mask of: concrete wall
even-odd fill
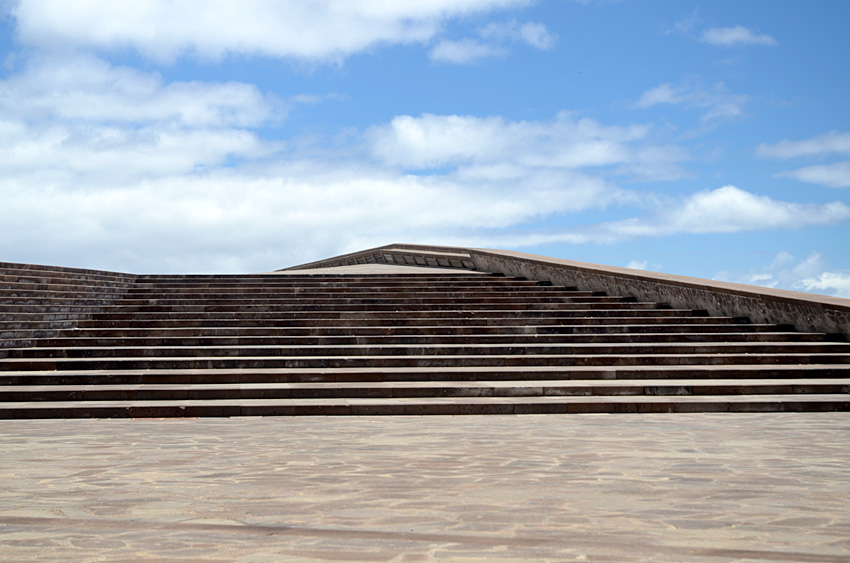
[[[468,249],[477,270],[548,281],[558,285],[573,286],[583,290],[604,291],[612,295],[630,295],[642,300],[668,303],[675,308],[705,309],[712,315],[747,317],[754,322],[792,324],[799,330],[842,334],[850,339],[850,299],[846,299],[722,282],[558,259],[511,251],[479,249]]]

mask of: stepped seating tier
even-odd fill
[[[796,330],[788,324],[751,323],[744,317],[710,315],[702,311],[528,280],[474,272],[413,274],[306,273],[243,275],[136,275],[0,263],[0,418],[415,414],[764,411],[849,410],[850,402],[850,345],[838,335]]]

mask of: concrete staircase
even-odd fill
[[[299,273],[232,276],[144,276],[0,263],[0,418],[145,417],[298,415],[769,411],[850,410],[850,345],[841,336],[795,331],[793,326],[750,322],[745,318],[710,316],[705,312],[531,281],[463,270],[421,270],[429,273]]]

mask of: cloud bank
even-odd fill
[[[214,60],[229,54],[275,57],[289,57],[323,62],[340,60],[352,54],[383,44],[426,43],[437,35],[447,19],[523,5],[524,0],[409,0],[402,2],[377,2],[369,0],[189,0],[178,2],[159,0],[116,2],[108,0],[90,0],[83,2],[70,2],[63,0],[22,0],[11,10],[16,20],[20,41],[44,49],[62,50],[72,48],[111,50],[130,48],[159,61],[169,61],[186,54]]]

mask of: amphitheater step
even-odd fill
[[[847,410],[850,397],[850,344],[838,336],[798,331],[784,324],[751,323],[745,317],[711,316],[702,311],[529,280],[477,273],[377,274],[298,274],[137,276],[85,270],[0,264],[0,418],[295,415],[306,414],[459,414],[577,412],[665,412]]]
[[[632,413],[762,412],[850,411],[850,399],[847,395],[817,395],[679,396],[675,397],[659,396],[532,397],[518,398],[485,397],[459,398],[325,399],[266,399],[159,401],[85,401],[0,403],[0,419],[21,418],[144,418],[266,416],[415,415],[438,415]]]

